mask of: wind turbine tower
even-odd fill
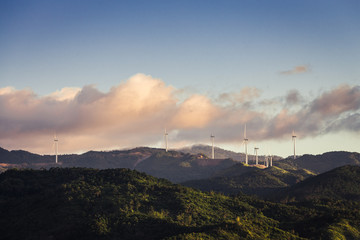
[[[272,164],[273,157],[269,149],[268,156],[269,165],[270,167],[274,164]]]
[[[264,163],[265,167],[269,167],[269,156],[265,156],[265,165]]]
[[[247,144],[248,140],[246,136],[246,125],[245,123],[244,132],[244,140],[243,140],[245,148],[245,164],[248,165],[248,159],[247,148]]]
[[[293,148],[293,158],[296,159],[296,136],[294,130],[292,133]]]
[[[58,140],[56,135],[55,133],[54,140],[55,154],[55,162],[57,165],[58,161]]]
[[[214,141],[215,137],[212,133],[210,137],[211,138],[212,144],[212,159],[215,159],[214,148]]]
[[[254,148],[254,152],[256,156],[256,165],[258,165],[258,149],[260,148],[256,147]]]
[[[168,152],[168,134],[166,128],[164,133],[165,145],[165,151]]]

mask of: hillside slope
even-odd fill
[[[0,175],[0,230],[2,239],[201,239],[301,239],[291,233],[280,229],[278,222],[260,213],[253,207],[241,199],[227,197],[219,194],[212,194],[200,192],[134,171],[126,169],[110,169],[106,170],[53,168],[49,170],[9,170]]]
[[[197,155],[185,154],[180,152],[172,151],[166,152],[162,151],[152,155],[145,161],[140,162],[135,169],[146,173],[156,177],[165,178],[172,181],[176,183],[193,179],[198,179],[207,178],[216,172],[234,165],[236,162],[231,159],[210,159],[203,155]]]
[[[262,169],[252,166],[246,166],[241,163],[221,171],[215,174],[215,176],[209,179],[193,180],[182,183],[183,185],[199,189],[203,191],[214,191],[226,194],[236,194],[241,193],[248,194],[252,194],[263,197],[273,192],[278,189],[287,187],[295,184],[314,174],[308,171],[302,169],[296,170],[285,170],[277,167],[273,167]]]
[[[360,239],[360,201],[332,200],[285,204],[264,201],[244,195],[229,197],[220,194],[202,192],[171,183],[163,179],[158,179],[136,171],[127,169],[113,169],[101,170],[77,168],[53,168],[49,170],[9,170],[0,175],[0,230],[2,239],[146,239],[338,239]]]
[[[280,195],[274,196],[274,198],[283,202],[294,201],[321,200],[321,199],[344,200],[349,200],[360,201],[360,166],[349,166],[343,166],[307,179],[289,188],[284,190]]]

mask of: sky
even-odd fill
[[[54,153],[53,140],[55,132],[59,140],[59,153],[79,153],[91,150],[106,150],[130,148],[139,146],[164,147],[164,128],[169,132],[169,148],[178,148],[195,144],[210,144],[210,135],[215,134],[215,146],[244,153],[243,137],[246,123],[250,149],[259,146],[259,154],[273,154],[285,157],[292,154],[292,130],[296,133],[297,154],[319,154],[330,151],[360,151],[360,11],[360,1],[314,1],[310,0],[294,1],[267,0],[221,1],[206,0],[178,1],[96,1],[92,0],[48,1],[2,0],[0,4],[0,147],[11,150],[20,149],[42,154]]]

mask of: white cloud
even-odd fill
[[[52,93],[47,96],[48,97],[52,98],[58,101],[63,101],[70,100],[74,99],[77,94],[81,91],[81,88],[71,87],[65,87],[60,90],[55,91],[57,92]]]

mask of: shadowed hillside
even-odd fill
[[[205,178],[209,177],[217,171],[224,169],[236,164],[236,162],[230,159],[210,159],[203,155],[192,155],[174,151],[164,152],[164,151],[152,155],[147,159],[138,164],[135,169],[139,171],[145,172],[153,176],[164,178],[168,179],[174,182],[180,182],[192,179],[198,179]]]
[[[272,197],[275,199],[280,200],[284,202],[291,201],[319,200],[324,199],[349,200],[360,201],[360,166],[343,166],[325,173],[309,178],[285,190],[280,194]]]
[[[241,193],[248,194],[252,194],[264,197],[275,190],[293,185],[296,183],[301,181],[310,176],[314,176],[314,174],[308,171],[302,169],[296,170],[285,170],[277,167],[273,167],[262,169],[255,166],[246,166],[241,163],[229,168],[218,172],[212,178],[199,180],[195,180],[184,182],[183,185],[196,188],[205,191],[214,191],[226,194],[236,194]]]

